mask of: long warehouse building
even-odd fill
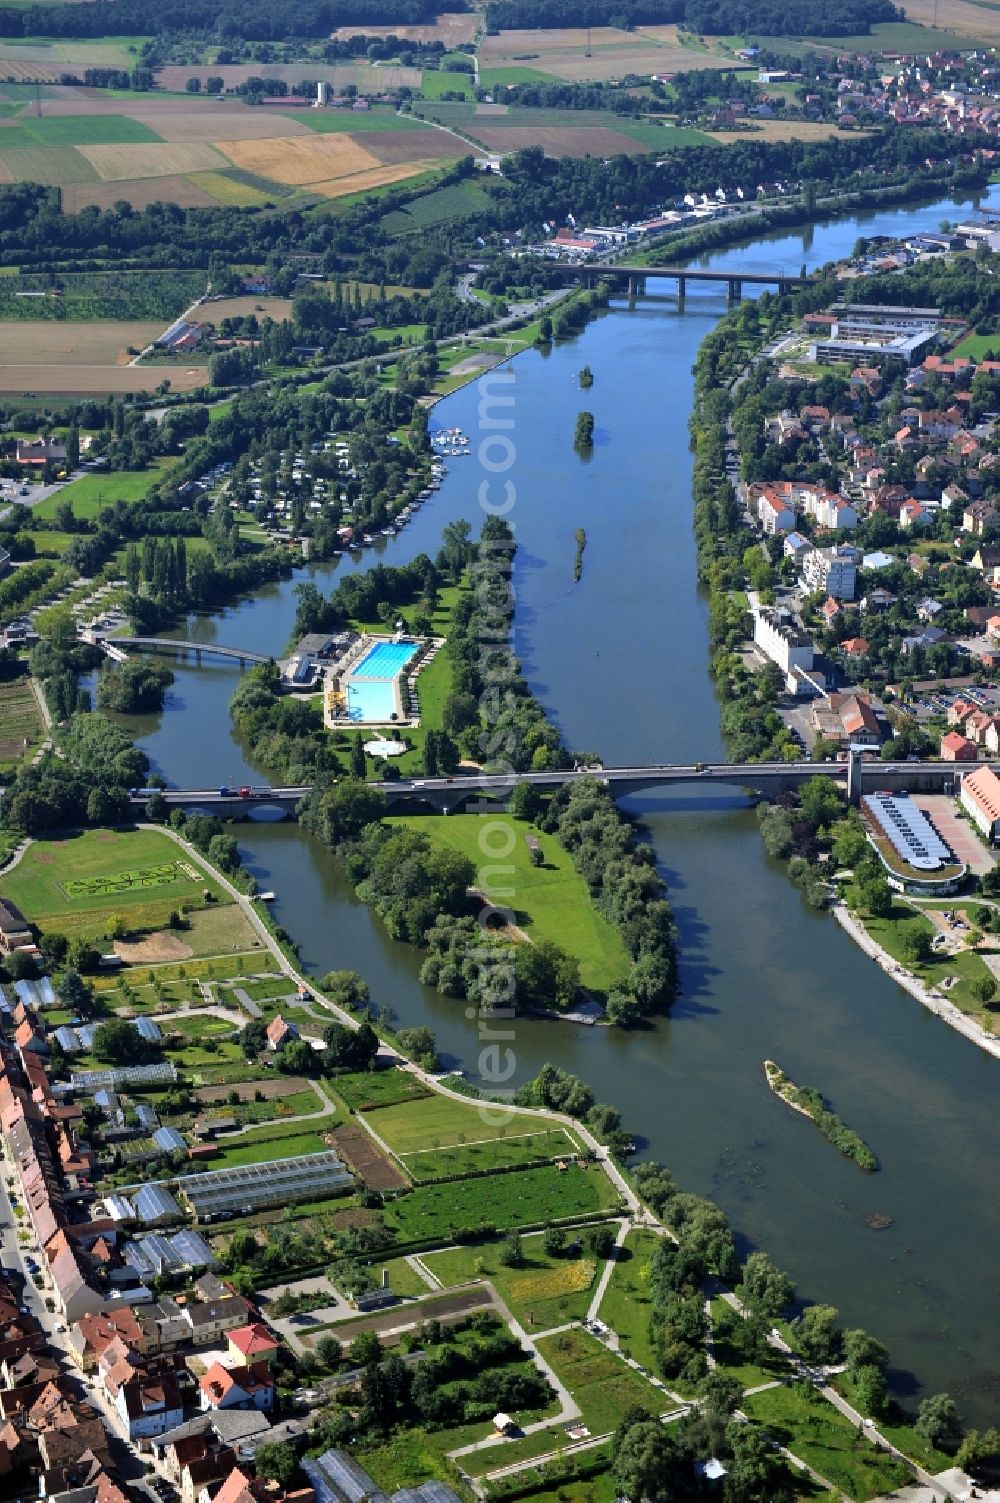
[[[353,1176],[340,1159],[330,1150],[295,1157],[224,1169],[186,1176],[178,1182],[178,1189],[187,1199],[198,1221],[207,1222],[240,1214],[251,1214],[267,1207],[316,1198],[324,1198],[347,1191],[353,1186]]]

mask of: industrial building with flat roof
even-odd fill
[[[326,1197],[350,1190],[354,1176],[331,1150],[316,1153],[185,1176],[178,1184],[199,1221],[250,1213],[269,1206],[289,1204],[295,1201]]]
[[[966,868],[959,863],[926,814],[907,793],[894,794],[877,792],[862,797],[862,811],[868,827],[867,833],[886,870],[887,882],[897,890],[945,892],[952,890],[965,874]]]

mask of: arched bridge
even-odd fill
[[[740,787],[769,797],[794,790],[818,775],[835,779],[856,799],[862,791],[956,791],[962,770],[952,762],[855,762],[785,762],[654,765],[410,779],[378,784],[390,809],[403,806],[415,812],[451,813],[474,809],[481,799],[489,803],[504,802],[516,786],[525,782],[547,792],[588,776],[600,779],[616,796],[673,786]],[[224,817],[248,817],[255,808],[279,808],[289,814],[311,789],[303,785],[239,790],[234,788],[163,790],[168,805],[201,808]],[[132,804],[143,808],[149,796],[146,791],[133,794]]]
[[[158,652],[188,652],[199,656],[212,655],[238,661],[242,665],[249,663],[259,664],[270,662],[271,656],[244,649],[231,647],[211,642],[200,642],[171,638],[165,639],[143,636],[116,637],[99,645],[106,647],[133,647]]]

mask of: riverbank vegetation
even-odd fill
[[[577,528],[574,533],[576,546],[574,564],[574,581],[578,582],[582,579],[583,563],[583,556],[587,541],[585,529]]]
[[[764,1068],[769,1088],[780,1099],[811,1120],[825,1137],[846,1157],[853,1159],[860,1167],[871,1173],[879,1168],[878,1158],[854,1130],[849,1128],[830,1108],[819,1091],[814,1088],[797,1086],[773,1060],[765,1060]]]

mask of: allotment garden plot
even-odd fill
[[[530,1118],[506,1113],[501,1106],[460,1102],[437,1095],[374,1109],[365,1114],[365,1120],[380,1140],[390,1149],[415,1181],[428,1181],[461,1174],[471,1174],[572,1156],[580,1150],[578,1140],[565,1126],[548,1117]]]

